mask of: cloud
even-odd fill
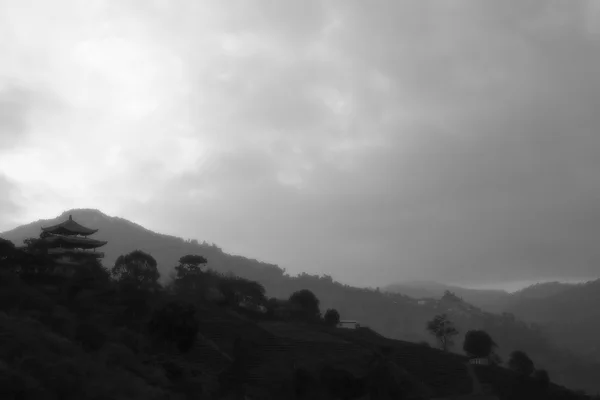
[[[17,220],[17,215],[19,211],[21,211],[16,199],[14,198],[18,195],[16,186],[4,176],[0,174],[0,232],[7,230],[12,227],[11,225],[15,224]]]
[[[81,3],[68,0],[39,5],[39,14],[17,1],[2,2],[0,48],[8,62],[0,65],[1,82],[23,82],[0,93],[0,128],[11,133],[0,138],[12,150],[0,157],[0,169],[22,194],[23,209],[14,212],[22,222],[57,214],[70,207],[94,207],[132,219],[159,231],[213,241],[233,252],[276,262],[293,272],[329,273],[348,283],[380,285],[395,279],[432,279],[479,284],[535,278],[592,276],[600,257],[595,245],[600,187],[596,150],[600,145],[598,113],[598,9],[595,3],[462,1],[447,3],[427,1],[324,1],[294,2],[138,1]]]

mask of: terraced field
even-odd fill
[[[472,392],[472,383],[465,365],[467,361],[466,357],[441,351],[410,342],[389,339],[381,336],[369,329],[345,329],[320,327],[320,330],[357,344],[367,349],[377,350],[382,346],[389,346],[393,349],[396,363],[433,390],[435,396],[441,397],[446,396],[468,394]]]
[[[482,384],[486,384],[493,388],[493,390],[501,396],[510,396],[515,387],[520,387],[521,393],[540,393],[539,385],[531,378],[524,378],[519,383],[519,378],[512,372],[508,369],[496,366],[474,366],[473,368],[479,380]],[[573,394],[568,389],[551,383],[549,389],[544,398],[548,400],[556,399],[573,398]]]

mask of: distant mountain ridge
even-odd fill
[[[383,290],[394,293],[401,293],[414,298],[441,298],[444,294],[446,290],[452,292],[462,299],[487,311],[492,312],[499,313],[503,311],[511,299],[511,294],[503,290],[479,289],[472,289],[456,286],[443,284],[431,281],[411,281],[388,285]]]

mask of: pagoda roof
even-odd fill
[[[109,242],[92,239],[80,237],[74,237],[53,235],[42,239],[47,243],[52,246],[63,246],[69,248],[83,248],[90,249],[100,247],[105,245]]]
[[[42,227],[41,229],[45,232],[56,234],[71,235],[79,234],[85,236],[90,235],[97,232],[97,229],[91,229],[83,226],[73,220],[71,215],[69,215],[69,219],[66,221],[56,225],[48,227]]]

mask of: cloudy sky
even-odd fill
[[[399,280],[426,279],[484,285],[531,279],[598,277],[600,259],[600,1],[576,1],[274,0],[113,0],[0,0],[0,232],[39,218],[51,218],[70,208],[94,208],[135,221],[155,231],[215,242],[228,251],[276,263],[292,272],[327,273],[348,284],[381,286]]]

